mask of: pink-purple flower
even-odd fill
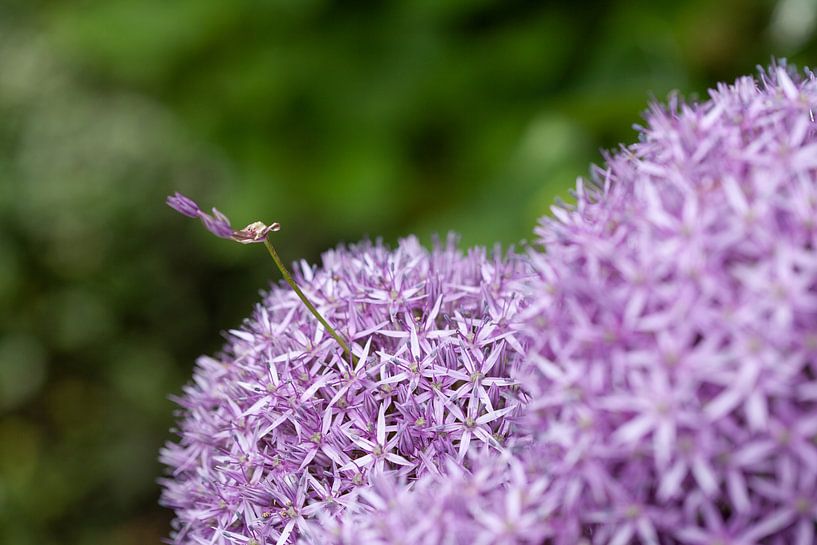
[[[163,503],[176,511],[173,543],[294,543],[304,532],[306,521],[353,507],[372,479],[389,472],[408,482],[452,464],[467,468],[470,455],[484,451],[501,452],[524,401],[514,378],[525,352],[516,318],[525,301],[516,285],[531,273],[526,262],[513,254],[489,256],[483,249],[460,253],[452,239],[429,252],[411,237],[391,251],[382,245],[366,243],[325,253],[322,267],[297,264],[295,277],[305,294],[350,344],[356,362],[350,363],[342,350],[289,288],[274,286],[242,327],[232,330],[221,355],[200,358],[193,380],[177,401],[182,408],[178,442],[167,445],[161,456],[172,472],[164,481]]]
[[[786,543],[806,545],[814,542],[817,457],[817,404],[813,395],[817,366],[813,342],[817,326],[817,134],[812,111],[817,105],[817,81],[811,73],[801,76],[781,65],[762,74],[759,82],[747,77],[715,89],[707,102],[687,105],[673,98],[668,108],[652,107],[638,143],[622,149],[576,188],[576,206],[559,208],[537,228],[542,250],[530,254],[539,279],[530,284],[532,305],[525,311],[532,342],[529,378],[520,380],[531,396],[526,419],[554,489],[561,491],[555,518],[565,520],[569,537],[592,531],[593,543],[616,544]]]
[[[233,331],[222,355],[203,358],[181,399],[180,442],[167,445],[161,457],[171,470],[162,501],[176,511],[173,543],[352,545],[418,544],[657,545],[812,545],[817,527],[817,124],[817,77],[779,65],[711,91],[709,101],[687,104],[672,96],[667,107],[652,106],[637,143],[620,149],[576,185],[574,206],[559,205],[537,228],[538,243],[524,256],[457,252],[451,243],[426,252],[411,238],[392,251],[376,243],[325,253],[322,267],[299,266],[299,282],[350,343],[356,359],[351,363],[289,290],[273,288],[242,328]],[[230,225],[219,213],[204,215],[192,201],[176,194],[171,205],[184,214]]]

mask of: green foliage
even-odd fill
[[[413,232],[428,240],[433,232],[460,231],[466,244],[512,243],[528,237],[536,218],[600,157],[598,150],[633,138],[632,126],[651,95],[662,99],[671,88],[701,93],[712,83],[749,72],[775,54],[804,62],[817,52],[806,1],[788,0],[549,2],[506,1],[331,2],[327,0],[88,0],[67,2],[6,2],[0,5],[0,542],[20,544],[153,543],[166,534],[170,515],[156,506],[157,449],[169,436],[173,407],[165,396],[180,389],[197,354],[219,349],[218,331],[234,325],[248,311],[257,292],[276,273],[262,250],[222,243],[165,208],[163,196],[177,189],[221,208],[238,222],[277,221],[284,225],[276,245],[285,260],[317,259],[320,251],[339,242],[381,235],[388,240]]]

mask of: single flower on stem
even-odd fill
[[[348,344],[324,318],[309,300],[294,280],[277,253],[268,237],[269,233],[280,231],[280,223],[274,223],[267,225],[259,221],[254,222],[239,230],[234,230],[227,216],[215,208],[212,209],[212,215],[203,212],[196,202],[177,191],[174,195],[167,197],[166,202],[173,209],[186,216],[194,218],[198,217],[209,231],[220,238],[230,239],[243,244],[263,243],[285,280],[295,292],[303,303],[327,331],[339,344],[350,361],[354,364],[356,360]]]
[[[280,230],[280,224],[274,223],[267,225],[259,221],[254,222],[239,230],[234,230],[228,218],[216,208],[212,208],[212,215],[205,213],[196,202],[177,191],[174,195],[167,197],[166,202],[173,209],[186,216],[193,218],[199,218],[209,231],[220,238],[230,239],[244,244],[262,242],[266,241],[267,234]]]

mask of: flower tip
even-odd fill
[[[780,66],[777,69],[777,80],[784,94],[788,99],[793,100],[797,98],[799,94],[797,87],[789,75],[784,67]]]
[[[167,197],[166,204],[178,212],[189,217],[198,217],[201,211],[198,205],[193,200],[178,192]]]

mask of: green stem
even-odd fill
[[[307,308],[323,326],[326,330],[338,343],[341,346],[352,365],[356,363],[351,351],[347,343],[325,319],[309,300],[294,280],[278,255],[273,245],[268,237],[264,241],[264,245],[281,273],[284,279],[294,291]]]

